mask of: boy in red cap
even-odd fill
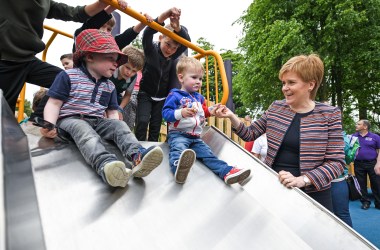
[[[127,125],[122,121],[118,120],[118,106],[115,86],[109,79],[118,66],[128,62],[128,57],[120,51],[114,39],[110,33],[94,29],[88,29],[79,34],[76,41],[76,51],[73,56],[75,68],[59,73],[48,92],[49,99],[44,110],[44,118],[65,131],[71,136],[85,159],[97,172],[108,185],[115,187],[125,187],[131,175],[138,177],[143,177],[147,175],[162,162],[163,154],[161,147],[155,146],[146,149],[141,146]],[[102,143],[102,139],[114,141],[123,154],[132,162],[132,170],[126,168],[124,162],[118,160],[115,155],[107,151]],[[53,138],[58,135],[56,130],[41,129],[41,133],[47,137]],[[104,118],[105,112],[108,118]]]

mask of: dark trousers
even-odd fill
[[[326,189],[328,190],[319,191],[317,192],[307,193],[309,196],[318,202],[322,205],[327,209],[332,212],[333,212],[333,204],[332,200],[331,189]]]
[[[54,80],[57,74],[63,70],[63,69],[42,61],[35,57],[32,61],[20,62],[8,61],[0,60],[0,87],[3,92],[3,94],[11,109],[14,111],[18,96],[25,82],[48,88],[50,87]]]
[[[362,197],[361,202],[364,204],[371,204],[371,202],[368,196],[367,185],[367,173],[368,175],[370,180],[371,188],[375,201],[375,206],[380,206],[380,197],[379,193],[380,176],[377,176],[374,170],[374,166],[376,165],[376,160],[367,162],[359,161],[355,160],[354,163],[355,176],[356,176],[361,189]]]
[[[146,141],[147,137],[148,125],[149,129],[148,141],[152,141],[157,142],[159,137],[160,130],[162,121],[162,109],[166,100],[158,101],[154,101],[147,93],[140,91],[137,98],[138,102],[137,109],[137,115],[135,132],[136,138],[140,141]]]

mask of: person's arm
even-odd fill
[[[107,118],[112,119],[120,120],[119,119],[119,115],[117,110],[108,110],[107,108],[106,112]]]
[[[375,150],[377,151],[377,162],[374,168],[376,175],[379,175],[380,177],[380,152],[379,152],[380,150],[379,149]]]
[[[89,17],[93,16],[103,10],[107,5],[103,2],[97,1],[92,4],[91,4],[84,6],[79,6],[73,7],[63,3],[59,2],[51,1],[51,3],[49,11],[46,17],[47,18],[52,18],[61,20],[66,21],[85,22]]]
[[[123,0],[118,0],[118,3],[122,10],[126,9],[128,6],[127,2],[126,2]],[[108,14],[112,14],[111,13],[116,10],[116,8],[110,5],[108,6],[103,10]]]
[[[122,98],[120,105],[120,106],[123,110],[129,102],[130,100],[131,94],[132,93],[126,90],[123,97]]]
[[[50,97],[47,102],[44,111],[44,119],[49,122],[55,124],[56,124],[59,114],[61,108],[63,104],[63,101]],[[45,137],[51,138],[55,138],[57,135],[57,130],[54,128],[53,130],[49,130],[45,128],[41,128],[40,130],[41,134]]]
[[[229,108],[224,105],[220,105],[215,111],[215,116],[219,118],[226,118],[230,119],[232,127],[234,128],[238,128],[240,126],[242,122]]]
[[[107,6],[107,4],[100,1],[96,1],[93,3],[85,6],[84,10],[88,16],[93,16],[95,15],[106,8]]]
[[[310,180],[312,185],[318,190],[325,187],[329,185],[332,180],[337,178],[343,173],[345,165],[344,144],[342,129],[341,118],[341,113],[339,108],[335,108],[330,114],[328,124],[328,139],[326,149],[324,162],[319,166],[312,170],[306,173],[305,176]]]
[[[170,92],[168,96],[165,101],[162,111],[162,116],[165,121],[170,122],[174,122],[181,119],[182,117],[181,113],[181,109],[177,109],[176,98],[173,92]]]

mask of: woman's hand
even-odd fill
[[[306,184],[304,180],[303,181],[303,176],[296,177],[291,174],[290,172],[285,171],[281,171],[277,174],[279,174],[279,180],[284,186],[288,188],[295,187],[301,188],[306,186]]]
[[[56,128],[55,128],[51,130],[45,128],[41,128],[40,131],[43,136],[49,138],[55,138],[57,136],[57,132]]]
[[[231,118],[229,117],[234,116],[234,113],[228,108],[224,105],[219,105],[218,107],[217,105],[215,112],[215,116],[219,118]]]

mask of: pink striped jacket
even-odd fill
[[[313,185],[306,187],[305,192],[314,192],[324,190],[330,188],[331,181],[341,175],[345,166],[344,153],[344,143],[342,131],[341,114],[339,108],[333,107],[322,103],[316,102],[316,106],[311,114],[301,119],[300,130],[300,171],[301,175],[306,175],[311,181]],[[262,117],[247,127],[242,123],[233,131],[241,138],[246,141],[254,140],[264,133],[267,132],[268,148],[267,156],[265,162],[268,166],[272,166],[283,139],[296,113],[283,101],[274,101]]]

